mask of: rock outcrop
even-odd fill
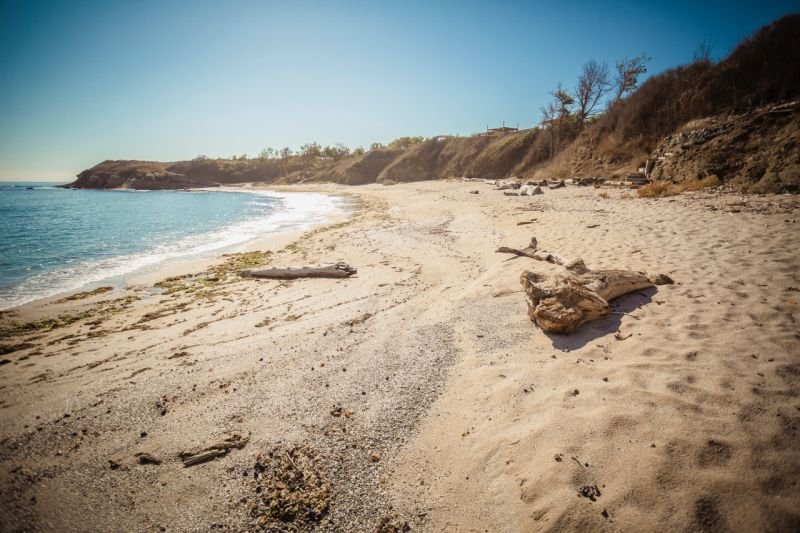
[[[176,189],[218,186],[222,184],[253,182],[271,182],[293,170],[284,166],[280,160],[270,159],[219,159],[197,158],[191,161],[171,162],[133,161],[123,160],[107,160],[78,174],[78,179],[64,187],[103,189],[120,188],[149,190],[164,189]]]
[[[76,181],[65,186],[73,188],[106,189],[120,188],[125,189],[153,190],[166,189],[176,189],[219,186],[219,182],[212,180],[195,177],[169,170],[171,163],[131,161],[105,161],[78,174]]]
[[[702,179],[714,176],[728,184],[754,192],[800,192],[800,99],[779,105],[764,106],[739,115],[730,116],[724,115],[690,122],[676,134],[665,137],[649,157],[654,163],[651,178],[678,181],[688,179]]]

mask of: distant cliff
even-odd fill
[[[444,136],[426,140],[403,149],[380,148],[349,156],[338,161],[329,161],[322,158],[309,159],[297,155],[287,159],[198,159],[180,162],[125,161],[105,161],[78,174],[78,179],[65,187],[104,189],[118,188],[139,189],[174,189],[217,186],[225,184],[256,182],[284,184],[310,182],[331,182],[352,185],[415,181],[463,176],[474,177],[501,178],[516,174],[523,174],[541,160],[544,153],[534,145],[540,130],[534,129],[513,133],[464,137]]]
[[[167,163],[140,161],[115,161],[107,160],[78,174],[77,180],[65,186],[67,187],[99,189],[121,188],[126,189],[178,189],[182,188],[212,186],[219,185],[214,181],[201,179],[199,180],[171,170],[172,163]]]
[[[653,178],[677,181],[715,176],[721,181],[752,192],[797,192],[800,188],[800,101],[763,106],[735,115],[726,114],[692,120],[666,135],[648,143],[647,147],[626,150],[616,149],[601,137],[582,135],[553,159],[549,159],[549,135],[547,130],[537,129],[488,136],[454,137],[446,136],[429,139],[405,149],[378,149],[345,158],[337,162],[321,161],[287,164],[279,159],[214,159],[164,163],[141,161],[105,161],[80,173],[77,180],[64,187],[103,189],[182,189],[250,182],[285,184],[329,182],[351,185],[378,183],[386,184],[459,177],[497,179],[515,176],[522,178],[556,178],[597,176],[607,178],[622,178],[650,159],[655,162]]]
[[[81,172],[76,180],[64,187],[103,189],[175,189],[218,186],[228,183],[237,183],[253,181],[272,181],[286,174],[280,164],[274,160],[246,159],[237,160],[219,159],[197,159],[192,161],[172,162],[163,162],[116,160],[107,160]]]

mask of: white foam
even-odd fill
[[[267,191],[245,191],[238,189],[215,189],[215,192],[245,192],[253,195],[270,198],[273,202],[261,202],[254,200],[249,203],[273,208],[267,216],[249,218],[203,234],[194,235],[175,242],[162,243],[145,252],[112,257],[99,260],[81,261],[50,272],[35,275],[15,287],[10,295],[0,297],[0,310],[18,306],[35,300],[73,291],[151,269],[166,261],[185,258],[213,256],[258,238],[285,232],[301,230],[322,222],[344,209],[342,198],[313,193],[282,193]]]

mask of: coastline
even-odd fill
[[[251,192],[256,191],[286,193],[308,193],[323,194],[330,197],[337,197],[341,203],[335,212],[328,214],[324,220],[306,225],[300,228],[279,231],[251,240],[221,251],[213,257],[175,259],[149,272],[131,274],[126,282],[127,288],[131,288],[151,285],[168,277],[185,275],[206,270],[210,267],[221,262],[224,255],[272,249],[281,249],[296,241],[305,233],[334,224],[345,222],[352,217],[354,213],[360,209],[357,197],[343,190],[336,192],[320,192],[300,187],[286,187],[244,183],[209,190],[213,192]]]
[[[179,276],[205,270],[221,261],[224,255],[257,250],[272,247],[279,248],[285,246],[309,230],[346,219],[359,206],[345,191],[337,194],[326,194],[325,196],[334,197],[338,205],[322,220],[300,225],[300,227],[287,229],[278,229],[265,235],[247,241],[200,254],[192,253],[187,256],[162,259],[155,264],[139,267],[132,271],[85,283],[76,288],[41,297],[1,310],[0,313],[16,315],[23,319],[42,315],[37,310],[63,299],[99,288],[111,286],[115,294],[124,294],[126,290],[146,287],[170,276]],[[254,194],[275,192],[281,194],[301,194],[313,191],[306,191],[299,189],[279,191],[277,187],[262,186],[247,183],[208,190],[215,193],[238,192]],[[196,189],[201,192],[206,189]]]
[[[798,202],[791,196],[750,197],[706,191],[658,200],[634,198],[622,190],[567,187],[536,197],[508,197],[480,182],[440,181],[383,186],[312,185],[302,190],[357,195],[361,206],[347,217],[270,244],[269,264],[287,266],[344,261],[359,269],[351,279],[276,281],[227,277],[209,286],[154,294],[131,288],[135,300],[48,331],[31,332],[3,342],[29,345],[2,355],[0,418],[0,525],[5,529],[68,530],[166,530],[251,529],[270,517],[263,495],[326,505],[319,521],[291,525],[330,531],[375,531],[380,524],[410,525],[415,531],[469,531],[714,529],[785,530],[796,524],[800,495],[794,482],[800,469],[796,429],[799,388],[797,350]],[[497,246],[523,246],[534,234],[543,249],[571,258],[582,257],[591,268],[627,268],[669,274],[677,283],[623,297],[615,308],[622,313],[588,324],[571,336],[546,335],[529,321],[518,281],[523,269],[556,274],[558,266],[495,253]],[[320,483],[305,491],[280,493],[254,479],[255,465],[301,469]],[[237,443],[215,460],[185,468],[181,455],[223,442]],[[101,295],[44,310],[51,315],[81,312],[118,296]],[[593,500],[580,494],[586,486],[599,489]]]

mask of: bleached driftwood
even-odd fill
[[[501,180],[496,182],[496,186],[495,190],[516,189],[521,189],[522,184],[517,181],[513,180]]]
[[[243,277],[250,277],[272,279],[280,279],[317,278],[344,278],[349,277],[357,273],[357,269],[350,266],[344,263],[338,263],[334,265],[315,267],[289,268],[273,268],[261,270],[245,270],[240,273]]]
[[[531,184],[525,184],[520,189],[520,195],[526,196],[532,196],[536,195],[543,194],[543,192],[540,186]]]
[[[653,286],[652,282],[645,273],[627,270],[589,270],[580,258],[565,265],[566,273],[549,277],[530,271],[523,272],[520,279],[525,294],[529,317],[547,332],[570,333],[586,322],[607,316],[610,312],[609,301],[628,293]]]
[[[541,251],[538,251],[538,243],[536,238],[532,237],[531,241],[527,247],[522,249],[518,249],[502,246],[496,249],[496,253],[507,253],[519,256],[522,256],[559,265],[563,265],[568,262],[557,255]]]
[[[672,283],[672,279],[663,274],[649,277],[643,272],[627,270],[589,270],[581,258],[569,261],[556,255],[539,250],[537,239],[533,236],[528,246],[522,249],[500,247],[496,251],[553,263],[564,267],[565,272],[551,277],[529,271],[523,272],[520,279],[528,306],[528,316],[544,330],[549,332],[570,333],[586,322],[607,316],[610,312],[609,301],[625,294],[651,286]]]
[[[225,455],[232,449],[241,449],[248,443],[249,439],[238,434],[232,434],[222,440],[203,449],[181,452],[179,455],[183,463],[184,467],[190,467]]]

